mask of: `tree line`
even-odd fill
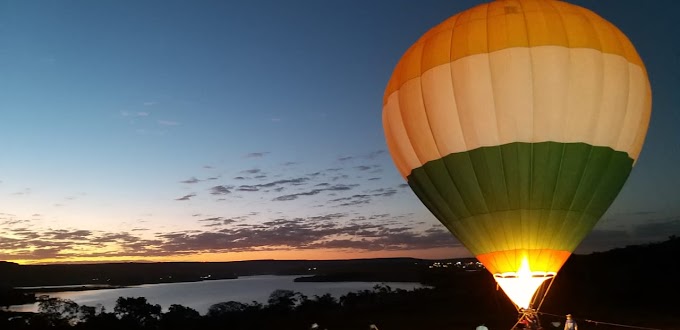
[[[143,297],[120,297],[111,312],[102,307],[80,306],[72,301],[43,296],[39,298],[39,313],[16,313],[0,310],[0,329],[118,329],[133,330],[152,329],[156,330],[193,329],[247,330],[272,329],[311,329],[313,324],[317,324],[319,330],[367,330],[374,324],[379,330],[424,329],[472,329],[484,323],[489,329],[509,329],[517,320],[516,311],[503,292],[498,289],[492,276],[486,271],[469,272],[446,269],[438,269],[428,273],[427,282],[431,287],[408,291],[381,285],[372,289],[349,293],[337,299],[330,295],[308,297],[297,292],[286,290],[277,290],[271,293],[266,303],[228,301],[212,305],[206,314],[202,315],[192,308],[174,304],[165,310]],[[676,286],[674,275],[680,267],[680,238],[672,235],[667,241],[627,247],[589,255],[575,255],[570,258],[552,285],[542,309],[541,320],[545,326],[553,321],[564,321],[563,315],[571,313],[582,320],[595,320],[658,329],[676,329],[680,319],[675,301],[680,295],[680,286]],[[579,329],[615,330],[603,323],[593,325],[586,322],[579,322]]]
[[[386,285],[377,285],[371,290],[352,292],[337,298],[329,294],[308,297],[298,292],[287,290],[276,290],[271,293],[266,303],[253,302],[249,303],[229,301],[212,305],[204,315],[192,308],[176,304],[170,305],[165,312],[160,305],[151,303],[145,297],[119,297],[112,312],[103,307],[79,305],[70,300],[44,296],[38,297],[39,313],[5,314],[0,320],[0,329],[95,329],[99,330],[116,329],[136,330],[149,329],[163,330],[196,329],[227,329],[231,330],[250,329],[326,329],[330,330],[351,329],[368,329],[372,326],[379,329],[413,329],[417,328],[463,326],[470,328],[483,323],[489,324],[508,323],[513,320],[496,317],[508,313],[507,306],[504,314],[491,310],[482,311],[478,304],[483,297],[477,289],[471,287],[462,297],[459,293],[455,300],[446,289],[426,288],[411,290],[394,289]],[[461,298],[468,298],[462,301],[453,301]],[[483,312],[478,318],[474,315]]]

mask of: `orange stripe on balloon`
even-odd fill
[[[597,50],[605,53],[619,55],[644,69],[642,61],[629,39],[615,26],[590,10],[574,5],[559,1],[531,0],[499,0],[486,4],[482,4],[460,13],[449,18],[426,33],[404,54],[396,68],[385,92],[383,104],[387,102],[387,97],[402,86],[406,82],[437,66],[476,54],[491,53],[499,50],[516,47],[561,46],[568,48],[584,48]]]
[[[523,258],[527,258],[531,272],[557,272],[566,261],[572,252],[562,250],[542,249],[517,249],[515,250],[498,251],[477,255],[476,258],[493,274],[511,272],[516,272],[520,269]]]

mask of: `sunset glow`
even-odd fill
[[[427,259],[443,259],[452,257],[469,257],[466,251],[462,248],[437,248],[431,249],[402,251],[398,250],[392,251],[341,251],[324,249],[304,250],[284,250],[213,253],[207,252],[188,255],[178,255],[163,257],[78,257],[50,258],[34,260],[29,259],[23,260],[13,260],[13,262],[26,265],[35,264],[80,263],[105,263],[128,262],[223,262],[249,260],[336,260],[382,258],[396,258],[407,257]]]
[[[432,214],[406,183],[388,153],[381,117],[384,89],[401,55],[431,27],[458,12],[478,5],[481,1],[398,1],[390,3],[355,1],[264,1],[155,2],[147,1],[8,2],[0,11],[0,151],[0,260],[25,264],[110,262],[215,261],[274,259],[339,259],[393,257],[437,259],[473,256]],[[667,35],[675,23],[665,18],[654,24],[639,24],[639,18],[623,12],[636,10],[632,3],[580,0],[575,2],[593,10],[620,27],[637,47],[653,85],[655,107],[643,153],[618,197],[575,254],[664,239],[680,232],[680,202],[678,196],[680,152],[668,152],[678,138],[680,101],[675,92],[677,71],[666,63],[676,63],[674,44],[653,42],[657,35]],[[531,278],[517,294],[525,295],[543,279]],[[431,154],[453,151],[439,145],[432,147]],[[497,231],[481,225],[472,232]],[[531,128],[509,122],[523,132]],[[441,64],[435,71],[441,73],[449,64]],[[474,63],[490,63],[475,57]],[[495,119],[487,123],[497,130]]]

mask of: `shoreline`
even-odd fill
[[[94,290],[119,289],[124,288],[135,287],[143,285],[168,284],[179,283],[187,283],[207,281],[222,280],[239,279],[238,275],[231,277],[210,278],[198,279],[180,279],[173,281],[154,281],[124,284],[83,284],[61,285],[51,285],[22,287],[13,287],[13,290],[23,293],[29,294],[63,292],[72,292]]]
[[[76,285],[54,286],[23,287],[15,287],[14,290],[24,293],[31,293],[36,294],[43,293],[66,292],[72,292],[92,290],[118,289],[131,287],[136,285],[95,285],[80,284]]]

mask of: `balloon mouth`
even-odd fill
[[[495,280],[514,304],[519,308],[523,308],[525,309],[532,308],[531,303],[534,295],[538,289],[546,280],[554,277],[556,273],[550,272],[532,272],[529,274],[521,274],[513,272],[508,273],[494,274]]]
[[[546,279],[554,277],[557,274],[554,272],[531,272],[530,277],[533,278],[544,278]],[[500,273],[494,274],[494,278],[501,278],[505,279],[512,278],[521,278],[522,276],[517,273],[513,272],[508,272],[506,273]]]
[[[526,257],[517,272],[511,272],[497,273],[493,275],[495,280],[514,304],[519,308],[527,309],[532,307],[531,302],[536,292],[545,281],[554,277],[557,272],[533,271],[530,270]]]

